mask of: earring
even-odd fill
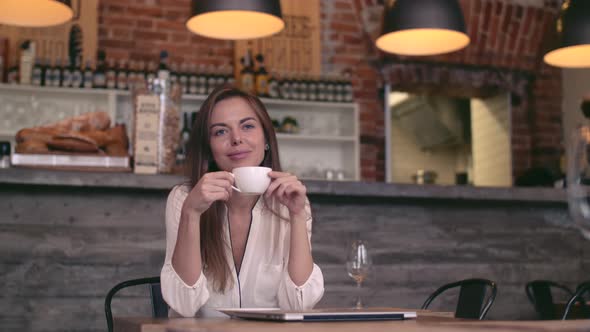
[[[268,151],[270,149],[270,145],[267,143],[265,146],[265,150]]]

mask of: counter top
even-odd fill
[[[397,184],[376,182],[304,181],[310,195],[377,198],[426,199],[454,200],[465,201],[496,201],[552,203],[567,203],[566,194],[564,189],[544,188],[502,188],[459,186],[427,185]],[[132,173],[90,172],[57,171],[20,168],[0,169],[0,185],[4,184],[32,186],[50,186],[112,188],[150,190],[168,190],[177,184],[184,182],[184,177],[176,175],[140,175]]]

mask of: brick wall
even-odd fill
[[[183,62],[219,66],[233,63],[233,42],[202,38],[188,31],[184,25],[190,14],[190,0],[100,0],[99,11],[99,48],[107,52],[108,57],[149,61],[155,61],[158,57],[160,50],[165,49],[170,52],[172,62]]]
[[[559,72],[542,65],[542,42],[556,15],[559,1],[544,1],[543,5],[523,0],[461,0],[472,43],[465,50],[448,55],[420,59],[428,62],[466,66],[495,66],[510,70],[525,71],[533,76],[531,88],[513,111],[513,154],[519,158],[513,158],[515,175],[532,165],[553,165],[561,150],[560,90],[561,78]],[[383,99],[379,92],[384,81],[380,72],[383,60],[401,63],[414,59],[385,56],[377,51],[373,43],[378,34],[380,16],[383,9],[381,0],[321,0],[322,49],[322,72],[327,73],[350,72],[353,78],[354,99],[360,106],[361,152],[361,176],[366,181],[382,181],[385,177],[385,152]],[[99,48],[104,49],[110,57],[154,60],[162,48],[171,51],[171,60],[218,66],[233,63],[233,43],[201,38],[187,31],[184,24],[189,14],[189,0],[100,0],[99,19]]]

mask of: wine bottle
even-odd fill
[[[76,57],[75,59],[74,66],[72,73],[72,87],[77,88],[82,88],[83,86],[83,75],[81,67],[81,61],[80,57]]]
[[[106,88],[106,73],[105,62],[106,56],[105,52],[101,50],[101,51],[98,52],[97,63],[95,71],[93,75],[92,83],[92,87],[96,89],[102,89]]]
[[[119,62],[117,73],[117,77],[116,88],[119,90],[126,90],[128,87],[128,69],[125,60],[121,59]]]

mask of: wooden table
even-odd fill
[[[550,331],[569,332],[583,332],[590,331],[590,320],[546,321],[478,321],[454,319],[445,314],[418,311],[418,318],[413,320],[369,322],[276,322],[242,320],[238,319],[208,318],[201,319],[197,318],[180,318],[164,319],[119,317],[114,320],[115,332],[245,332],[272,332],[276,331],[285,332],[302,332],[313,331],[346,332],[369,331],[440,332],[462,331],[489,332],[546,332]]]

